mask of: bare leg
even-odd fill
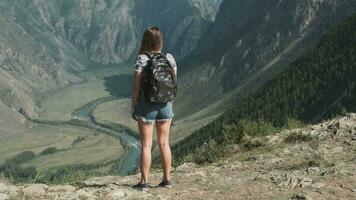
[[[149,172],[151,163],[151,157],[152,141],[153,129],[154,125],[149,123],[145,123],[141,120],[138,120],[138,127],[140,132],[141,138],[141,163],[140,167],[141,171],[141,183],[147,183],[148,181]]]
[[[170,180],[171,160],[171,151],[169,143],[169,136],[171,123],[172,119],[168,121],[156,121],[156,126],[158,143],[159,145],[161,158],[163,171],[163,180]]]

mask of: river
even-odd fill
[[[139,140],[128,133],[125,130],[121,131],[114,130],[95,121],[91,115],[97,106],[102,103],[113,100],[114,99],[110,98],[99,99],[91,101],[72,113],[72,119],[82,121],[88,122],[89,126],[96,130],[104,131],[116,136],[120,139],[122,144],[125,145],[126,152],[125,156],[122,160],[121,166],[118,171],[118,175],[123,176],[128,174],[136,169],[140,156],[140,147]]]
[[[32,119],[24,110],[20,109],[19,112],[24,115],[26,119],[39,124],[45,124],[55,126],[67,125],[74,126],[83,127],[93,129],[99,132],[113,136],[121,141],[121,143],[126,151],[124,156],[121,160],[121,165],[116,173],[120,176],[124,176],[129,174],[137,169],[140,156],[140,144],[139,139],[132,136],[133,135],[124,130],[117,130],[114,128],[99,123],[92,117],[92,113],[99,104],[114,100],[114,97],[106,97],[108,98],[97,99],[90,102],[79,108],[72,113],[72,119],[68,121],[48,121],[44,120]]]

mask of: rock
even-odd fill
[[[109,185],[116,182],[118,177],[114,176],[107,176],[103,177],[97,177],[91,178],[85,181],[83,181],[84,185],[87,186],[104,186]]]
[[[267,164],[272,164],[279,163],[283,160],[280,158],[272,158],[267,160]]]
[[[189,177],[193,176],[198,177],[203,180],[207,180],[203,178],[205,178],[208,176],[202,171],[193,171],[191,172],[183,174],[187,177]],[[212,174],[214,173],[211,173],[210,176],[214,176]]]
[[[311,198],[303,194],[293,194],[290,200],[313,200]]]
[[[175,172],[192,172],[195,167],[196,169],[197,165],[195,163],[189,162],[190,163],[185,163],[181,165],[178,166],[175,170]]]
[[[321,188],[327,185],[324,183],[316,182],[310,186],[314,187],[312,188],[318,188],[316,189]]]
[[[91,193],[85,190],[86,189],[81,189],[79,191],[78,189],[75,193],[79,198],[80,199],[84,199],[82,198],[87,199],[97,199],[97,197]]]
[[[38,196],[45,195],[46,193],[46,189],[47,189],[50,187],[44,184],[32,184],[34,185],[29,185],[22,189],[23,192],[25,196]]]
[[[352,146],[352,143],[350,141],[346,140],[345,139],[343,143],[346,145],[351,146]]]
[[[322,171],[321,170],[319,167],[310,167],[306,169],[306,172],[312,174],[318,173]]]
[[[52,187],[47,190],[47,192],[62,193],[69,192],[73,192],[77,189],[73,186],[67,185],[61,185],[53,187]]]
[[[301,185],[299,186],[303,188],[307,187],[311,187],[314,183],[315,182],[311,179],[309,178],[306,178],[302,179],[302,180],[299,185]]]
[[[310,128],[313,130],[319,130],[324,126],[322,125],[312,125]]]
[[[290,154],[291,152],[289,148],[290,147],[285,147],[282,152],[284,154]]]
[[[8,190],[8,186],[3,183],[0,182],[0,193],[6,193]]]
[[[115,190],[109,193],[105,196],[105,200],[114,200],[121,199],[126,196],[125,191],[123,190]]]
[[[0,193],[0,200],[10,200],[10,199],[9,195],[2,193]]]
[[[18,189],[17,188],[16,186],[9,185],[5,185],[5,184],[0,182],[0,193],[6,193],[10,195],[11,196],[16,196],[17,194]]]
[[[265,143],[272,145],[280,142],[281,141],[281,137],[277,135],[272,135],[274,136],[271,136],[267,138],[267,142]]]
[[[332,148],[329,152],[331,154],[335,154],[343,152],[343,147],[341,146],[336,147]]]
[[[340,127],[340,122],[336,121],[332,121],[327,127],[329,128],[327,129],[336,130],[334,129],[339,129]]]
[[[304,177],[302,172],[298,171],[285,172],[284,174],[281,174],[277,172],[271,171],[273,172],[270,172],[266,175],[259,176],[259,178],[261,178],[265,180],[269,180],[271,181],[279,187],[290,188],[303,187],[301,188],[310,187],[319,188],[325,185],[323,184],[319,184],[310,178],[306,177]]]
[[[351,130],[351,134],[356,136],[356,128],[352,128]]]
[[[285,180],[281,181],[278,185],[278,186],[283,187],[290,188],[294,188],[300,185],[301,182],[304,182],[302,177],[294,176],[295,175],[287,177],[286,176]]]

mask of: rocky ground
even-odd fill
[[[139,181],[139,174],[125,177],[112,176],[92,178],[76,186],[62,185],[51,186],[40,184],[12,185],[3,181],[0,185],[0,200],[13,199],[54,199],[58,200],[63,199],[101,199],[105,200],[120,199],[289,199],[293,200],[316,199],[356,199],[356,114],[350,114],[316,125],[311,125],[300,129],[286,130],[276,134],[261,138],[250,139],[246,137],[240,146],[236,146],[233,152],[225,158],[216,163],[203,166],[198,166],[192,163],[186,163],[172,170],[173,188],[169,189],[154,187],[161,179],[161,171],[153,171],[149,181],[153,187],[146,191],[139,191],[129,187]]]

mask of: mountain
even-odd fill
[[[14,1],[2,1],[0,4],[0,24],[1,28],[0,33],[0,101],[14,110],[25,109],[29,114],[34,114],[37,101],[43,96],[47,95],[54,92],[68,84],[77,82],[82,79],[75,75],[70,71],[77,71],[85,68],[87,63],[79,51],[70,43],[64,40],[60,37],[52,33],[49,28],[39,21],[28,12],[20,7],[18,7],[18,3]]]
[[[323,1],[315,0],[272,0],[268,1],[250,0],[224,0],[221,5],[215,21],[209,28],[199,41],[196,49],[180,63],[181,68],[180,90],[176,107],[177,115],[183,118],[197,112],[208,114],[221,113],[230,107],[236,99],[246,96],[253,92],[276,74],[282,70],[282,66],[296,58],[317,41],[332,25],[348,16],[356,11],[356,2],[352,0],[327,0]]]
[[[82,0],[76,1],[66,0],[52,1],[39,0],[35,1],[26,1],[22,7],[40,18],[42,22],[48,25],[54,33],[58,34],[63,38],[71,42],[75,47],[81,51],[92,61],[103,64],[124,62],[136,55],[144,29],[151,25],[160,26],[165,36],[166,46],[166,50],[175,54],[178,59],[190,53],[197,43],[200,37],[211,24],[215,18],[219,2],[212,1],[192,0],[184,0],[180,1],[168,0],[134,0]]]
[[[356,111],[356,67],[355,63],[356,41],[355,35],[356,29],[356,13],[336,25],[314,46],[299,58],[295,60],[288,65],[283,67],[283,71],[260,88],[257,92],[250,96],[235,102],[235,105],[215,120],[192,134],[174,146],[173,152],[177,156],[175,160],[180,160],[189,154],[193,154],[197,152],[206,141],[214,140],[219,144],[230,141],[226,137],[226,133],[233,132],[233,138],[239,140],[245,130],[250,130],[253,134],[257,134],[265,129],[277,129],[287,126],[295,121],[300,121],[306,123],[311,123],[323,120],[331,117],[339,113]],[[252,124],[246,127],[246,121]]]
[[[108,0],[83,0],[75,1],[69,0],[49,1],[41,0],[29,1],[18,0],[0,2],[0,59],[0,101],[15,112],[22,110],[33,116],[38,112],[37,104],[40,100],[66,86],[84,80],[76,73],[91,66],[96,66],[111,63],[115,64],[126,62],[136,56],[143,30],[148,26],[155,25],[160,26],[164,32],[167,51],[174,53],[177,59],[182,58],[193,50],[201,36],[212,23],[215,18],[219,3],[218,1],[187,0],[179,1]]]
[[[355,138],[349,133],[356,130],[356,114],[348,114],[347,116],[339,117],[323,123],[290,130],[284,130],[271,135],[254,139],[250,141],[261,146],[249,147],[237,146],[226,154],[219,157],[217,161],[211,164],[199,165],[192,163],[185,163],[172,169],[172,176],[173,187],[168,190],[164,188],[150,188],[144,192],[136,190],[130,187],[138,182],[140,174],[122,177],[118,176],[100,176],[82,180],[78,179],[72,183],[63,185],[36,183],[31,182],[26,184],[16,185],[0,180],[0,199],[90,199],[105,199],[109,200],[120,199],[195,199],[199,198],[208,199],[264,199],[289,199],[293,200],[308,199],[353,199],[355,188],[353,177],[355,167]],[[161,181],[162,171],[153,168],[150,172],[150,185],[154,186]]]

